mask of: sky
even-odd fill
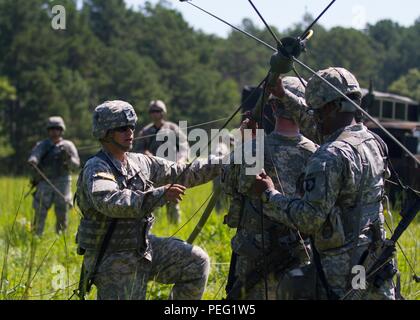
[[[373,24],[382,19],[390,19],[404,26],[412,25],[416,19],[420,17],[420,0],[401,0],[397,1],[389,0],[337,0],[321,19],[320,23],[325,27],[330,28],[335,26],[352,27],[358,29],[363,29],[367,23]],[[301,21],[304,13],[307,12],[316,17],[332,0],[253,0],[254,4],[259,10],[268,23],[275,26],[281,31]],[[235,25],[239,25],[244,18],[251,18],[255,24],[262,28],[263,24],[247,0],[192,0],[193,3],[217,15]],[[166,0],[171,7],[181,12],[185,20],[193,27],[208,33],[216,34],[222,37],[226,37],[230,31],[229,27],[203,13],[187,3],[176,0]],[[128,6],[136,8],[140,5],[144,5],[145,0],[125,0]],[[160,0],[148,0],[154,4]]]

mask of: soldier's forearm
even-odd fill
[[[98,211],[109,217],[116,218],[141,218],[147,214],[153,209],[166,203],[165,199],[162,195],[164,191],[164,187],[159,188],[147,192],[133,191],[128,189],[112,191],[105,194],[101,194],[93,195],[93,201]]]
[[[70,168],[71,170],[75,170],[79,168],[80,166],[80,158],[75,156],[71,156],[70,161]]]
[[[304,113],[307,107],[304,99],[297,96],[293,94],[293,93],[286,89],[285,91],[285,95],[284,96],[280,98],[280,100],[286,108],[288,112],[290,112],[294,117],[295,118],[301,118],[302,114],[303,113]]]
[[[288,226],[294,228],[294,224],[292,224],[290,220],[285,211],[289,205],[290,199],[282,194],[276,190],[274,190],[269,193],[269,199],[265,206],[269,209],[264,211],[264,215],[265,215],[275,221]]]
[[[179,183],[187,187],[192,187],[206,183],[212,180],[221,174],[222,165],[218,163],[216,164],[209,161],[195,160],[189,168],[181,177]],[[179,166],[184,167],[187,165],[180,165]],[[181,174],[183,169],[178,172]]]
[[[307,201],[297,198],[289,198],[275,190],[270,193],[269,199],[267,206],[272,210],[265,210],[264,214],[274,220],[291,228],[297,229],[307,234],[313,234],[318,231],[321,226],[326,221],[322,209]]]

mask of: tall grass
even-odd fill
[[[0,290],[0,299],[68,299],[77,287],[79,278],[82,259],[76,252],[75,236],[79,220],[79,213],[73,208],[69,215],[69,227],[67,231],[58,237],[55,233],[55,218],[54,211],[50,210],[42,238],[34,237],[30,230],[34,214],[32,207],[32,196],[22,197],[29,189],[29,183],[27,179],[2,177],[0,181]],[[222,223],[224,214],[213,213],[197,239],[195,243],[207,251],[211,259],[211,271],[204,299],[221,299],[225,294],[224,289],[229,267],[231,253],[230,240],[234,234],[234,230],[229,229]],[[203,209],[197,214],[182,229],[178,230],[200,206],[207,198],[211,191],[211,183],[188,190],[181,205],[182,215],[181,225],[172,225],[168,223],[164,207],[155,211],[157,219],[151,233],[160,236],[170,236],[174,234],[177,238],[185,239],[189,236],[200,217]],[[418,260],[420,229],[418,218],[403,236],[401,243],[406,253],[416,269]],[[412,274],[402,255],[398,251],[398,258],[401,277],[403,295],[409,299],[420,299],[419,285],[411,281]],[[151,281],[148,288],[147,299],[166,299],[170,291],[170,286],[156,283]],[[89,294],[88,299],[94,299],[96,295],[95,289]]]

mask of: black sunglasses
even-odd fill
[[[149,113],[162,113],[162,111],[160,110],[150,110]]]
[[[125,132],[129,129],[133,131],[135,130],[135,126],[131,125],[126,125],[128,126],[124,126],[113,129],[113,130],[121,133]]]

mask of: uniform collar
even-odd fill
[[[158,128],[153,122],[152,125],[154,129],[155,127],[155,130],[159,130],[158,131],[166,126],[166,122],[167,121],[163,120],[161,127]]]
[[[288,142],[298,142],[302,139],[302,135],[300,134],[299,134],[295,136],[285,136],[275,131],[272,131],[268,136],[269,140],[275,143]]]
[[[63,142],[64,138],[63,140],[63,137],[60,137],[59,141],[55,144],[51,138],[49,138],[47,139],[51,145],[58,145]]]
[[[133,153],[126,152],[127,161],[127,165],[125,167],[122,162],[117,159],[114,158],[113,155],[104,149],[102,149],[102,152],[108,157],[120,174],[127,178],[128,179],[130,179],[139,173],[141,170],[138,163],[130,156]]]
[[[333,141],[341,135],[339,134],[341,134],[346,131],[349,132],[357,132],[361,131],[366,130],[366,127],[361,123],[355,123],[357,124],[347,126],[343,128],[341,128],[337,130],[331,134],[324,137],[324,142],[331,142]]]

